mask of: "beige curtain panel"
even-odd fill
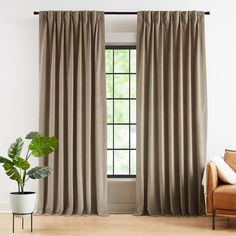
[[[48,159],[40,159],[41,164],[51,166],[53,175],[39,183],[38,214],[60,214],[71,215],[92,214],[107,215],[107,192],[106,169],[106,110],[105,65],[105,47],[104,16],[103,12],[82,11],[78,12],[51,12],[40,12],[40,127],[40,132],[49,135],[55,135],[59,140],[59,149]]]
[[[206,157],[207,106],[204,29],[204,12],[138,12],[137,50],[137,214],[164,215],[198,215],[203,213],[203,195],[201,189],[201,179]]]

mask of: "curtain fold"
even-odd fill
[[[47,165],[52,168],[52,175],[41,181],[39,187],[38,214],[60,214],[71,215],[92,214],[107,215],[106,148],[106,102],[105,67],[105,46],[104,13],[93,11],[51,11],[47,12],[40,12],[39,16],[40,24],[40,133],[47,135],[55,135],[59,140],[59,149],[47,159],[40,159],[40,165]]]
[[[198,215],[204,213],[203,202],[203,196],[201,188],[201,179],[206,157],[207,105],[204,24],[204,12],[193,11],[189,12],[151,12],[138,12],[137,47],[137,179],[136,185],[137,197],[137,214],[164,215]]]

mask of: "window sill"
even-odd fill
[[[136,182],[136,178],[107,178],[107,181],[110,182]]]

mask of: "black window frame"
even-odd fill
[[[113,72],[111,73],[106,73],[106,75],[112,75],[113,79],[113,97],[111,98],[106,98],[107,102],[109,100],[113,101],[113,117],[114,117],[114,101],[117,100],[128,100],[129,102],[129,123],[116,123],[115,124],[114,119],[112,123],[107,123],[107,126],[112,124],[113,130],[113,147],[111,148],[107,148],[107,150],[113,151],[113,174],[107,174],[107,178],[136,178],[136,175],[130,174],[131,172],[131,161],[130,159],[131,155],[131,151],[134,150],[136,151],[136,148],[131,148],[130,146],[131,140],[130,136],[131,130],[131,125],[135,125],[136,127],[136,123],[132,123],[130,122],[131,112],[131,108],[130,110],[131,105],[131,101],[134,100],[136,101],[136,96],[135,98],[131,98],[130,96],[131,92],[130,93],[131,83],[131,75],[136,75],[136,73],[131,73],[130,69],[131,67],[131,63],[130,65],[131,60],[130,55],[130,51],[129,52],[129,73],[115,73],[114,70],[114,51],[113,52]],[[125,150],[129,151],[129,174],[127,175],[120,175],[114,174],[114,151],[116,150]],[[114,98],[114,76],[117,75],[129,75],[129,98]],[[129,125],[129,148],[114,148],[114,129],[115,125]],[[105,49],[116,50],[132,50],[136,49],[136,45],[107,45],[106,44]]]

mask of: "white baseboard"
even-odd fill
[[[0,202],[0,213],[10,213],[11,211],[10,202]]]
[[[109,203],[108,206],[109,213],[124,213],[133,214],[135,212],[136,208],[136,203],[126,203],[122,202],[124,203]]]

